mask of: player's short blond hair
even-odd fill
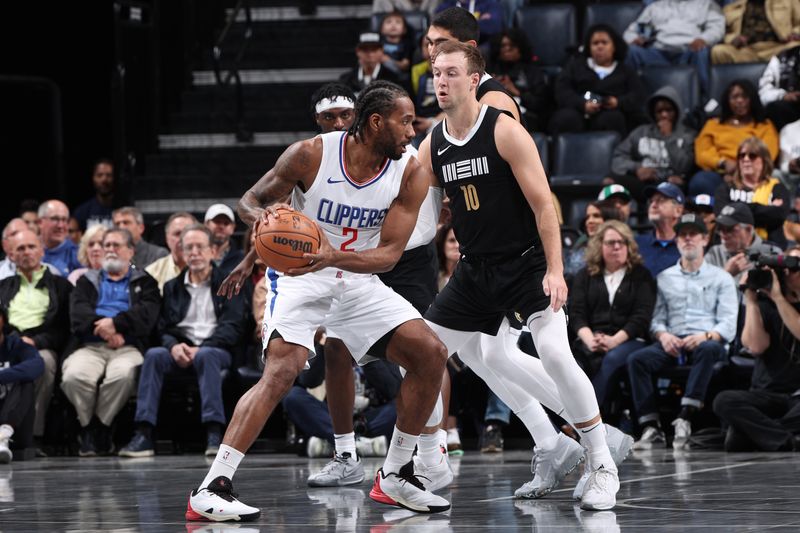
[[[463,53],[467,61],[467,74],[477,73],[482,77],[485,71],[485,62],[478,49],[479,48],[454,40],[442,42],[436,45],[431,56],[431,65],[435,64],[437,57],[442,54]]]

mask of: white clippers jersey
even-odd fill
[[[359,251],[378,247],[381,228],[391,204],[398,194],[406,165],[412,156],[407,151],[398,162],[388,158],[381,171],[369,180],[360,184],[352,180],[348,174],[344,154],[346,132],[332,132],[320,135],[323,145],[321,164],[312,186],[305,193],[296,186],[292,194],[292,206],[317,222],[325,233],[333,248],[346,251]]]

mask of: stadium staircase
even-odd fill
[[[183,209],[201,215],[211,203],[221,202],[234,206],[242,194],[273,165],[282,151],[294,141],[312,136],[317,129],[310,113],[310,96],[322,83],[334,81],[355,63],[354,47],[359,33],[368,26],[372,8],[369,0],[324,0],[311,2],[315,7],[313,14],[303,14],[293,0],[254,0],[250,2],[251,22],[241,10],[228,29],[219,54],[222,79],[236,62],[236,55],[241,53],[238,69],[241,80],[241,119],[237,118],[236,84],[221,85],[216,82],[212,49],[205,50],[192,67],[189,85],[182,90],[179,108],[172,110],[158,134],[157,151],[147,155],[143,173],[135,177],[133,189],[134,202],[151,222],[164,220],[170,213]],[[236,2],[232,0],[224,15],[230,19]]]

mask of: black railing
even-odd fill
[[[233,84],[235,93],[235,111],[236,137],[239,142],[252,142],[253,134],[246,125],[245,116],[245,104],[239,67],[246,51],[252,36],[253,29],[252,24],[252,17],[249,0],[239,0],[227,19],[226,23],[215,43],[212,50],[212,54],[214,74],[217,85],[221,87],[227,87]],[[240,12],[244,14],[245,21],[244,38],[235,54],[232,63],[227,67],[227,72],[223,77],[222,70],[222,62],[225,42],[233,25],[238,19]]]

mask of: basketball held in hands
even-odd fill
[[[256,252],[260,259],[268,266],[280,272],[285,272],[290,269],[304,267],[310,264],[310,260],[302,255],[308,253],[313,254],[318,252],[320,242],[319,227],[303,213],[281,208],[277,210],[279,218],[269,217],[268,223],[262,222],[258,227],[254,242]]]

